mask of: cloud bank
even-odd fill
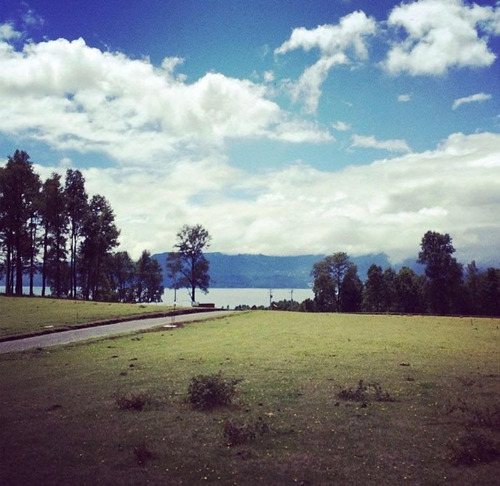
[[[116,212],[118,226],[122,229],[120,240],[123,248],[137,257],[145,247],[154,252],[168,251],[172,246],[177,229],[184,224],[202,223],[213,236],[217,251],[232,253],[260,253],[273,255],[320,254],[345,251],[354,256],[374,252],[386,252],[394,262],[417,256],[422,235],[428,230],[451,233],[461,261],[477,259],[479,250],[482,257],[491,260],[498,257],[496,244],[500,237],[497,221],[500,202],[500,135],[489,133],[470,135],[456,133],[443,140],[434,150],[379,160],[365,166],[349,167],[333,172],[320,171],[302,162],[256,175],[233,168],[219,157],[208,157],[201,161],[181,160],[174,166],[145,171],[140,167],[96,169],[83,170],[89,192],[106,194]],[[39,166],[38,170],[48,177],[55,168]]]

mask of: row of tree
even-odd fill
[[[104,196],[96,195],[89,198],[85,186],[85,181],[80,171],[67,169],[64,183],[60,174],[54,173],[43,183],[35,170],[27,152],[17,150],[0,169],[0,256],[0,277],[5,278],[5,290],[7,295],[23,295],[23,275],[29,275],[29,294],[34,295],[34,275],[41,272],[43,297],[49,287],[52,296],[128,302],[159,302],[163,293],[161,265],[145,250],[137,262],[132,261],[127,252],[113,252],[118,245],[119,233],[112,208]]]
[[[397,274],[392,268],[383,269],[379,266],[373,265],[369,268],[365,282],[359,278],[356,265],[350,261],[347,254],[339,252],[327,257],[314,265],[311,274],[314,278],[314,300],[309,299],[295,306],[296,310],[323,312],[381,312],[479,315],[500,316],[500,269],[490,268],[481,272],[474,261],[464,268],[452,255],[455,251],[450,235],[428,231],[422,239],[417,262],[425,266],[425,275],[419,275],[407,267],[401,268]]]

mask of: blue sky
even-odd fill
[[[202,223],[213,236],[212,251],[282,255],[347,251],[351,256],[385,251],[394,263],[417,254],[422,236],[428,229],[450,233],[461,261],[479,260],[499,264],[500,215],[500,5],[497,1],[421,0],[404,2],[360,0],[316,1],[86,1],[1,1],[0,12],[0,164],[18,148],[28,151],[42,177],[74,167],[83,171],[89,193],[105,195],[112,204],[121,233],[121,248],[137,257],[144,248],[154,252],[169,250],[181,225]]]

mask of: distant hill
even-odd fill
[[[205,253],[206,257],[210,263],[211,288],[306,288],[312,284],[313,280],[310,276],[311,269],[315,263],[323,259],[326,255],[276,256],[257,255],[245,254],[231,255],[220,253]],[[349,258],[358,266],[358,273],[364,281],[368,268],[375,263],[385,269],[391,265],[386,254],[381,253]],[[152,255],[164,268],[167,253]],[[164,276],[164,287],[169,287],[171,282]]]

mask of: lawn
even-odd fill
[[[410,484],[497,485],[499,476],[500,424],[500,319],[314,314],[260,311],[238,314],[177,329],[144,333],[94,342],[0,356],[0,484],[13,485],[49,484],[54,485],[162,484],[285,485],[379,485]],[[227,379],[238,378],[237,395],[231,405],[208,411],[194,409],[188,401],[188,386],[193,376],[215,373]],[[140,410],[128,409],[122,405],[140,399],[145,406]]]
[[[150,305],[92,302],[64,299],[13,297],[0,296],[0,339],[8,337],[39,333],[60,328],[77,327],[93,322],[105,320],[139,316],[159,312],[167,312],[173,308],[161,305]]]

